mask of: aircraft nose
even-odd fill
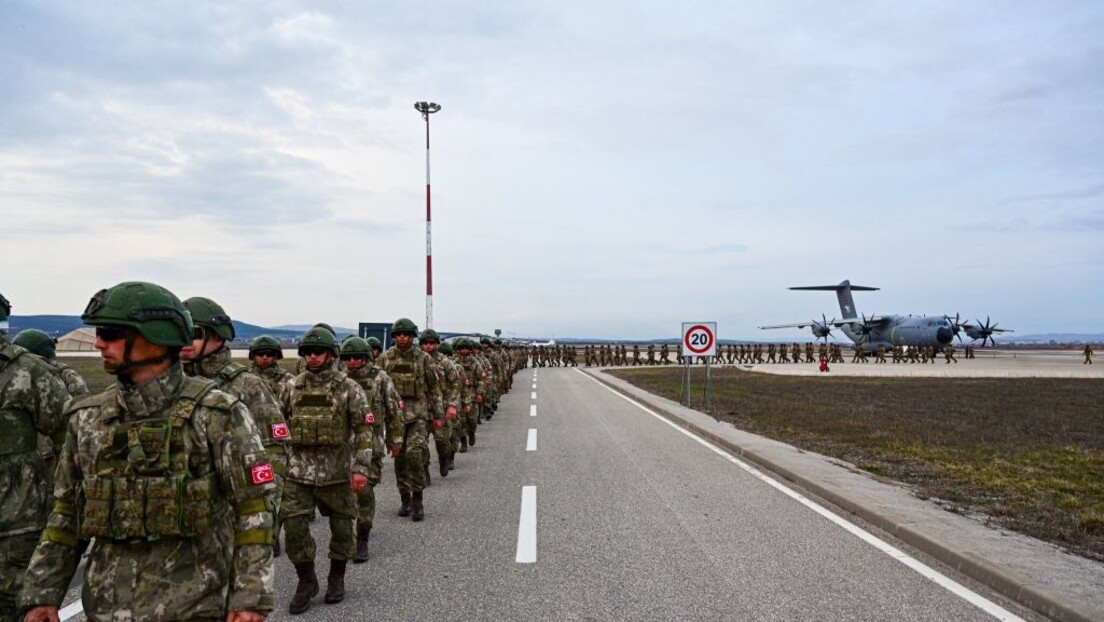
[[[953,330],[948,327],[942,327],[937,330],[936,336],[939,343],[945,345],[950,343],[953,337]]]

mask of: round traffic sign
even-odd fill
[[[684,348],[690,353],[694,355],[702,355],[711,351],[714,345],[715,339],[713,331],[710,327],[703,324],[696,324],[685,331],[683,341]]]

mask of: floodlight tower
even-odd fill
[[[439,111],[442,107],[434,102],[419,101],[414,104],[415,109],[419,111],[425,120],[426,128],[426,321],[425,328],[432,328],[433,322],[432,281],[431,225],[431,194],[430,171],[430,136],[429,115]]]

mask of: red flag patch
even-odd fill
[[[288,425],[285,423],[273,423],[271,426],[272,439],[277,440],[282,440],[290,437],[290,433]]]
[[[259,485],[272,482],[274,481],[274,473],[271,463],[260,463],[251,467],[250,471],[252,479],[252,483],[255,485]]]
[[[377,421],[372,411],[365,412],[364,421],[365,424],[373,424]]]

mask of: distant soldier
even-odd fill
[[[39,449],[39,435],[58,442],[59,449],[66,432],[65,404],[70,397],[60,376],[45,361],[28,353],[25,348],[10,343],[7,338],[10,303],[0,294],[0,430],[0,493],[4,497],[0,509],[0,586],[0,620],[7,622],[19,619],[16,600],[28,565],[49,517],[53,488],[48,485],[53,478]],[[69,579],[57,595],[58,605],[69,583]]]
[[[654,344],[648,344],[646,353],[647,359],[647,365],[652,366],[656,364],[655,356],[656,352]]]
[[[856,363],[865,358],[864,355],[863,348],[861,344],[855,344],[853,356],[851,363]]]
[[[1094,353],[1091,344],[1085,344],[1083,352],[1084,359],[1083,364],[1092,364],[1092,358]]]
[[[876,351],[875,363],[886,363],[887,361],[885,354],[885,347],[880,345]]]
[[[419,348],[432,359],[439,381],[444,402],[450,414],[446,416],[444,425],[434,428],[433,434],[439,462],[439,473],[445,478],[453,467],[456,452],[459,448],[458,418],[465,403],[470,407],[470,400],[465,382],[464,372],[457,364],[440,352],[440,337],[434,329],[423,329],[419,336]],[[455,449],[453,445],[454,435],[456,442]]]
[[[670,351],[669,345],[663,342],[660,349],[660,364],[666,365],[670,363],[669,357]]]
[[[279,365],[279,361],[283,358],[282,350],[278,341],[272,337],[265,334],[254,339],[249,346],[248,354],[251,364],[249,371],[255,374],[265,381],[274,395],[279,397],[284,389],[286,384],[294,375]]]
[[[814,347],[811,341],[805,344],[805,357],[806,355],[805,363],[815,363],[816,359],[814,356]]]
[[[776,354],[776,348],[775,344],[771,343],[768,346],[767,358],[766,363],[777,363]]]
[[[641,356],[640,348],[638,344],[634,344],[632,350],[632,365],[637,366],[641,364]]]
[[[788,344],[784,343],[779,345],[779,354],[778,361],[781,363],[789,363],[789,358],[788,354],[789,348]]]
[[[957,364],[957,359],[955,356],[955,348],[950,344],[943,347],[943,351],[945,356],[945,363],[949,364],[949,363],[953,362]]]

